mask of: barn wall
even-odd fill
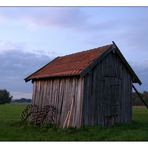
[[[132,116],[132,105],[131,100],[132,84],[131,77],[129,73],[119,58],[116,54],[117,53],[110,53],[109,55],[88,74],[85,76],[84,83],[84,88],[83,109],[83,125],[99,125],[97,124],[106,125],[111,125],[115,123],[125,123],[130,121]],[[112,108],[110,108],[110,104],[112,104]],[[109,112],[114,112],[112,113]]]
[[[83,78],[74,77],[68,78],[60,78],[44,80],[37,80],[33,82],[33,98],[32,100],[33,104],[40,105],[40,106],[49,105],[53,105],[56,107],[57,111],[56,124],[60,125],[60,127],[66,127],[70,126],[75,127],[79,127],[81,126],[82,112],[82,106],[83,90],[83,86],[84,86],[83,82]]]

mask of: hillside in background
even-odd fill
[[[12,103],[31,103],[32,100],[31,99],[21,98],[19,99],[12,100],[11,104]]]

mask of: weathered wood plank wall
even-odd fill
[[[130,121],[132,116],[132,106],[131,99],[132,85],[132,81],[131,76],[119,58],[116,53],[110,53],[106,58],[97,65],[96,66],[90,73],[85,76],[84,81],[84,88],[83,109],[83,125],[96,125],[100,124],[104,126],[105,125],[111,125],[115,123],[116,122],[121,123],[125,123]]]
[[[33,91],[32,100],[33,104],[41,106],[48,105],[53,105],[56,107],[57,111],[56,124],[57,124],[61,127],[71,127],[69,126],[76,127],[80,127],[82,122],[82,111],[83,91],[83,85],[84,87],[83,80],[84,82],[83,78],[75,77],[70,77],[68,78],[57,78],[45,80],[37,80],[33,82]]]
[[[33,104],[42,106],[47,105],[53,105],[57,108],[58,114],[57,112],[56,123],[61,127],[80,127],[83,125],[97,125],[99,124],[104,126],[107,125],[111,125],[115,123],[125,123],[130,121],[132,117],[132,102],[131,98],[132,88],[132,80],[131,76],[119,57],[116,53],[111,53],[103,60],[88,74],[83,78],[77,77],[53,78],[45,80],[35,80],[33,83],[33,101],[32,99]]]

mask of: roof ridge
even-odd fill
[[[114,44],[108,44],[103,46],[102,46],[90,49],[77,52],[69,54],[62,56],[58,56],[59,58],[63,58],[67,56],[69,56],[77,54],[84,53],[94,50],[101,48],[103,48],[107,46],[112,46]]]

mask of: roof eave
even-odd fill
[[[38,77],[34,77],[30,79],[25,80],[24,78],[24,80],[27,82],[31,80],[33,81],[36,80],[41,80],[53,78],[58,78],[71,77],[80,77],[80,75],[79,74],[76,74],[72,75],[64,75],[50,76]]]

